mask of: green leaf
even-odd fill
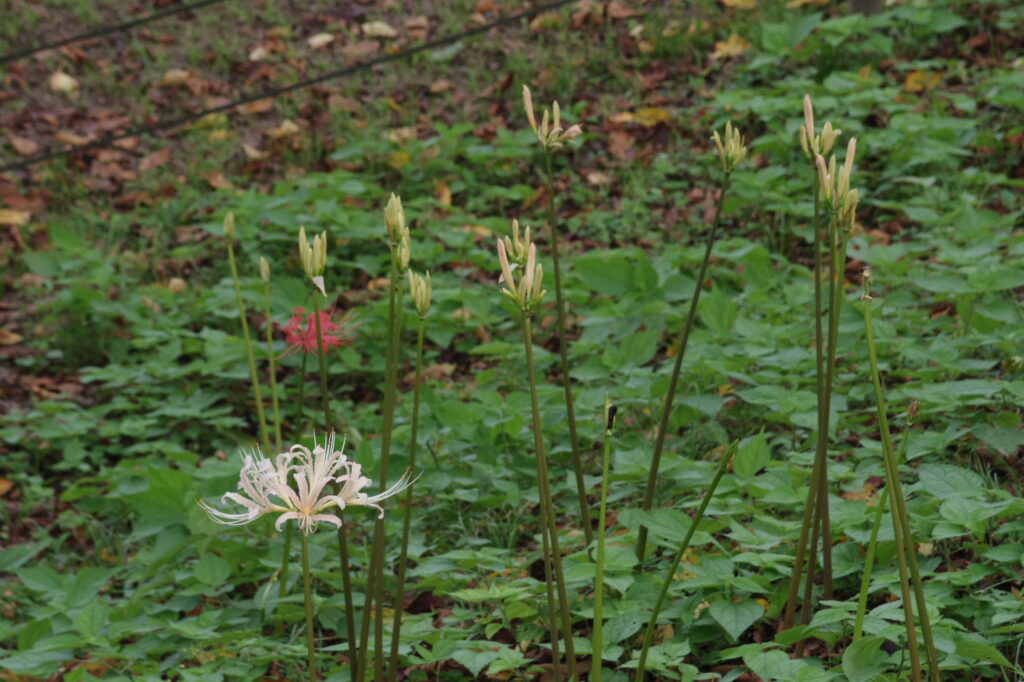
[[[1000,651],[990,644],[972,639],[963,638],[956,642],[956,654],[973,661],[991,663],[1006,667],[1013,667],[1013,665]]]
[[[599,293],[615,297],[621,296],[630,291],[633,283],[633,267],[626,255],[621,251],[591,251],[576,258],[573,263],[573,271],[583,282],[585,286]]]
[[[455,650],[451,655],[453,659],[468,669],[474,677],[478,677],[482,670],[492,662],[499,658],[501,646],[492,643],[474,642],[470,642],[469,645],[475,646],[483,646],[488,647],[483,649],[471,648],[463,648]]]
[[[854,642],[845,650],[842,660],[843,672],[851,682],[870,682],[883,675],[887,667],[888,655],[879,649],[885,641],[884,637],[874,636],[860,639]]]
[[[703,296],[698,306],[698,314],[703,324],[720,336],[725,336],[731,331],[737,315],[737,307],[730,297],[725,294],[720,287],[716,286],[711,292]]]
[[[603,630],[603,634],[605,642],[613,644],[618,643],[640,631],[644,624],[645,620],[638,611],[631,611],[629,612],[620,614],[611,618],[606,622]]]
[[[91,639],[100,634],[107,621],[109,609],[101,600],[95,599],[82,609],[73,619],[73,624],[80,634],[87,639]]]
[[[745,440],[738,450],[733,462],[733,469],[737,476],[746,480],[750,479],[767,464],[770,458],[770,451],[763,428],[758,435]]]
[[[764,608],[757,602],[750,599],[736,603],[725,599],[719,599],[712,603],[709,610],[711,616],[726,632],[734,640],[738,640],[740,636],[764,614]]]
[[[928,463],[921,466],[919,470],[919,483],[917,487],[940,499],[946,498],[951,496],[976,495],[984,490],[983,480],[977,473],[958,466],[940,463]]]
[[[195,577],[201,582],[213,587],[217,587],[224,583],[230,575],[231,568],[227,561],[214,554],[203,554],[193,567]]]

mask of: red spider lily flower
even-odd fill
[[[283,329],[288,348],[282,356],[293,352],[318,353],[315,313],[306,314],[304,307],[296,307],[288,324]],[[337,347],[350,345],[355,339],[355,326],[352,312],[346,314],[336,321],[331,319],[334,311],[320,311],[319,315],[324,351]]]

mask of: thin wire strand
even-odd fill
[[[97,28],[78,35],[43,44],[6,54],[0,57],[0,65],[26,58],[43,51],[59,48],[75,42],[104,37],[111,34],[124,31],[165,17],[218,3],[223,0],[197,0],[196,2],[175,6],[118,24],[111,26]]]
[[[106,136],[88,143],[61,150],[47,151],[21,161],[0,166],[0,173],[22,169],[34,164],[74,153],[107,146],[122,139],[144,135],[177,127],[195,121],[212,114],[221,113],[252,102],[271,98],[326,81],[367,70],[375,66],[400,60],[418,53],[452,44],[468,38],[571,3],[576,0],[556,0],[550,3],[532,8],[461,33],[426,42],[402,52],[386,55],[285,86],[246,96],[232,102],[194,113],[147,126],[141,126],[124,133]]]

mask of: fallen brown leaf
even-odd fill
[[[55,140],[62,143],[74,146],[81,146],[89,143],[92,139],[91,137],[78,134],[68,130],[60,130],[55,135]]]
[[[189,79],[191,74],[188,70],[180,69],[169,69],[163,76],[159,82],[159,86],[164,87],[171,87],[185,84]]]
[[[362,29],[364,35],[371,38],[393,38],[398,36],[398,31],[384,21],[371,21],[363,24]]]
[[[0,346],[9,346],[18,344],[23,340],[23,336],[5,328],[0,328]]]
[[[171,157],[171,149],[168,147],[143,156],[139,163],[139,170],[145,172],[159,167],[167,163]]]
[[[611,131],[609,134],[608,144],[609,152],[615,157],[621,160],[629,159],[632,155],[631,151],[635,142],[635,137],[624,131]]]
[[[233,187],[232,183],[224,176],[223,172],[217,169],[213,169],[205,175],[205,179],[210,186],[216,189],[228,189]]]
[[[39,149],[38,143],[33,140],[12,134],[8,134],[8,139],[11,145],[18,154],[24,156],[35,154]]]

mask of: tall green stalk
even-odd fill
[[[663,406],[643,502],[643,510],[650,510],[653,504],[661,458],[669,426],[670,418],[682,365],[696,313],[721,217],[724,202],[730,182],[731,173],[727,172],[722,183],[715,215],[707,240],[705,250],[681,336],[670,382]],[[637,544],[637,556],[641,561],[645,555],[648,533],[647,526],[640,526]]]
[[[853,639],[855,641],[861,638],[863,631],[863,624],[866,613],[867,599],[869,595],[871,576],[873,571],[877,540],[887,503],[889,490],[886,486],[879,497],[873,518],[872,528],[866,551],[855,621]],[[910,421],[908,417],[908,427],[904,433],[897,462],[898,466],[905,456],[910,429]]]
[[[391,259],[386,350],[385,381],[382,413],[380,487],[386,489],[389,456],[391,447],[396,397],[397,367],[400,348],[400,335],[398,317],[401,304],[402,292],[399,276],[397,245],[391,244]],[[374,635],[375,642],[374,665],[374,680],[384,680],[383,637],[383,562],[384,524],[383,519],[377,519],[374,527],[363,619],[361,626],[360,641],[364,657],[360,670],[360,679],[365,676],[368,665],[367,649],[369,642],[369,627],[371,619],[375,622]]]
[[[233,217],[230,217],[231,228],[225,230],[230,269],[234,286],[244,340],[246,348],[251,382],[253,389],[260,431],[261,442],[263,447],[269,450],[272,444],[269,436],[262,398],[260,384],[255,362],[253,346],[248,327],[246,311],[240,288],[240,282],[233,250]]]
[[[339,550],[339,555],[345,599],[345,613],[349,647],[350,669],[354,682],[357,656],[354,634],[355,630],[355,610],[353,604],[348,550],[347,529],[344,523],[343,511],[339,509],[337,513],[342,522],[337,531]],[[327,383],[327,375],[326,352],[320,319],[320,305],[319,298],[314,291],[314,320],[317,343],[321,395],[324,418],[324,438],[327,439],[333,430],[333,421]],[[340,493],[341,484],[336,482],[334,486],[336,495]]]
[[[574,473],[576,482],[581,518],[581,523],[587,545],[593,540],[593,531],[591,526],[589,506],[587,498],[575,418],[574,405],[568,359],[568,342],[566,338],[566,311],[562,292],[559,249],[559,235],[556,226],[556,214],[554,204],[554,194],[552,160],[552,150],[546,146],[545,151],[547,186],[547,205],[553,260],[561,375],[567,414],[567,424],[569,433]]]
[[[263,279],[264,283],[264,311],[266,323],[265,334],[269,367],[268,371],[272,402],[275,444],[277,453],[283,452],[282,425],[276,378],[276,359],[273,346],[273,326],[271,312],[271,289],[269,279],[269,266],[265,265],[266,261],[261,259],[261,269],[266,268]],[[287,592],[287,583],[289,575],[289,563],[293,531],[293,524],[286,524],[281,567],[279,573],[279,600],[284,598]],[[278,620],[277,631],[280,632],[283,626],[283,621]]]
[[[308,654],[309,679],[313,681],[318,679],[316,662],[313,605],[308,550],[308,539],[306,533],[300,531],[302,557],[306,623]]]
[[[910,573],[913,584],[913,590],[928,658],[930,677],[937,682],[941,680],[927,606],[916,558],[916,551],[899,474],[898,465],[889,427],[887,413],[879,373],[873,332],[872,299],[868,293],[864,296],[864,313],[867,347],[881,435],[887,482],[887,489],[891,490],[891,505],[903,603],[913,678],[921,681],[921,671],[907,574]],[[865,277],[865,288],[869,284]]]
[[[550,484],[546,454],[544,447],[533,355],[532,314],[524,311],[522,318],[522,323],[528,376],[530,387],[535,450],[537,463],[539,495],[549,542],[549,554],[556,584],[566,655],[570,679],[579,680],[574,648],[571,616],[565,584]],[[560,664],[555,660],[555,668]]]
[[[718,484],[725,473],[738,447],[738,441],[734,441],[727,450],[707,490],[683,540],[666,575],[644,634],[643,643],[639,658],[635,680],[639,682],[643,682],[649,648],[652,643],[657,620],[676,571],[708,506]]]
[[[603,452],[601,481],[600,504],[597,539],[594,607],[593,646],[591,677],[592,682],[601,682],[603,671],[603,610],[606,518],[607,510],[607,493],[609,478],[609,465],[616,408],[606,399],[605,417],[606,425]]]
[[[398,574],[389,664],[389,669],[393,675],[397,672],[398,654],[402,616],[402,605],[404,598],[409,541],[411,529],[412,485],[405,492],[403,525],[398,567]],[[420,385],[422,378],[423,353],[425,326],[425,320],[422,316],[418,318],[416,359],[412,422],[411,426],[409,467],[410,471],[415,472],[418,434],[420,398]]]

